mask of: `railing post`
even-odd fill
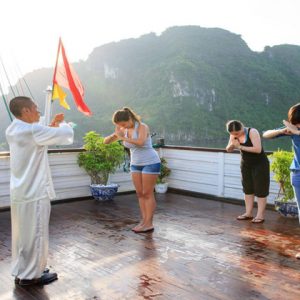
[[[163,156],[163,148],[159,147],[158,152],[160,158],[164,157]]]
[[[225,156],[223,152],[219,152],[218,155],[218,193],[217,195],[221,197],[224,196],[224,158]]]

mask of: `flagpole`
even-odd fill
[[[52,94],[52,87],[50,86],[49,85],[46,89],[46,98],[45,103],[44,116],[45,124],[46,126],[50,124],[51,112],[52,104],[51,106]]]
[[[59,41],[57,53],[55,66],[53,74],[52,87],[52,95],[53,97],[54,85],[55,83],[54,82],[57,70],[58,61],[61,45],[61,38],[60,36]]]
[[[46,89],[46,94],[45,105],[44,114],[45,124],[46,126],[50,124],[51,115],[52,107],[52,102],[54,87],[54,80],[57,69],[57,66],[60,49],[61,43],[61,38],[59,38],[58,50],[57,51],[56,61],[55,65],[53,78],[52,82],[52,86],[48,86]]]

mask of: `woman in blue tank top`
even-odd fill
[[[272,138],[286,136],[290,136],[294,152],[294,158],[290,167],[291,173],[291,182],[294,190],[294,194],[297,202],[299,214],[299,223],[300,221],[300,102],[290,108],[288,112],[288,121],[283,120],[284,127],[277,129],[269,130],[263,133],[263,138]],[[296,254],[296,258],[300,260],[300,252]]]
[[[140,117],[129,108],[126,107],[115,112],[112,119],[113,123],[116,125],[114,133],[104,139],[104,143],[111,143],[118,140],[122,140],[124,146],[130,149],[130,155],[131,159],[130,163],[131,175],[138,199],[141,213],[141,219],[138,225],[131,229],[136,233],[142,233],[154,231],[153,220],[154,212],[156,207],[156,203],[154,195],[154,187],[157,178],[160,173],[160,169],[161,165],[159,156],[155,149],[153,148],[148,126],[146,124],[142,123]]]

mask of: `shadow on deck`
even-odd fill
[[[244,210],[241,206],[170,193],[157,196],[158,206],[155,221],[155,233],[138,235],[132,232],[131,227],[138,222],[138,208],[135,194],[117,196],[112,203],[100,203],[93,200],[80,201],[53,205],[50,226],[50,245],[49,266],[59,274],[59,280],[49,285],[41,287],[22,288],[14,285],[10,272],[10,212],[0,212],[0,299],[73,299],[123,299],[202,299],[242,300],[251,299],[300,299],[300,262],[293,257],[300,248],[298,221],[280,217],[276,212],[267,211],[266,222],[262,224],[252,224],[248,221],[236,221],[235,217]]]

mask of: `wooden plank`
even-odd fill
[[[255,299],[280,299],[295,300],[300,298],[300,266],[293,257],[300,246],[298,238],[300,231],[297,220],[280,218],[274,211],[267,211],[265,223],[260,225],[236,221],[235,217],[243,210],[240,206],[175,194],[157,195],[158,205],[155,221],[156,231],[152,234],[137,235],[131,231],[131,227],[137,223],[139,210],[135,194],[116,196],[115,201],[102,203],[92,200],[60,204],[52,207],[50,230],[50,251],[49,264],[59,275],[59,280],[42,288],[35,287],[27,289],[16,288],[9,274],[10,264],[10,223],[9,212],[0,212],[0,299],[110,299],[202,299],[207,300],[218,299],[222,300]]]

